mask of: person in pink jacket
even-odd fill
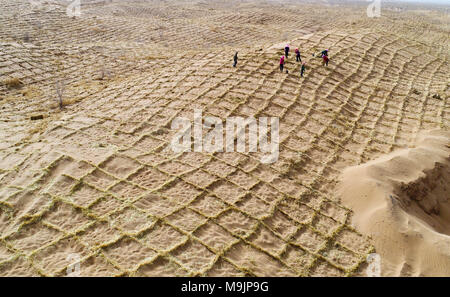
[[[282,56],[280,59],[280,71],[283,72],[285,61],[285,56]]]

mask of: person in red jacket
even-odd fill
[[[323,59],[323,63],[322,63],[325,67],[325,65],[328,66],[329,60],[328,56],[327,55],[323,55],[322,57]]]
[[[283,72],[285,61],[285,56],[282,56],[280,59],[280,71]]]

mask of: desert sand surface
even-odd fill
[[[379,19],[366,16],[367,1],[83,1],[80,16],[67,16],[65,1],[0,0],[0,276],[65,276],[77,262],[82,276],[366,276],[368,254],[378,253],[381,257],[382,275],[449,275],[449,158],[450,30],[449,7],[420,4],[384,3]],[[261,153],[209,153],[195,152],[174,153],[169,145],[176,132],[170,126],[175,117],[193,118],[195,108],[224,120],[229,117],[278,117],[280,122],[279,161],[268,165],[260,162]],[[300,78],[300,66],[291,55],[287,60],[288,74],[279,72],[279,60],[286,43],[299,48],[307,65],[305,77]],[[325,68],[314,54],[329,48],[330,64]],[[232,68],[234,52],[239,51],[238,67]],[[60,110],[58,97],[64,102]]]
[[[419,276],[423,275],[434,276],[448,275],[450,264],[450,201],[449,197],[450,161],[450,132],[444,133],[440,131],[433,131],[429,133],[420,135],[417,144],[409,148],[397,151],[364,164],[343,170],[342,184],[339,185],[344,204],[355,210],[353,220],[358,228],[373,238],[376,250],[384,261],[382,271],[388,276],[404,275]]]

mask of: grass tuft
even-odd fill
[[[15,77],[13,77],[5,79],[2,83],[4,85],[9,89],[15,89],[20,88],[24,85],[23,82],[19,79]]]

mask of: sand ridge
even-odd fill
[[[344,170],[339,188],[343,203],[354,210],[353,222],[359,230],[373,238],[377,253],[381,254],[383,275],[392,276],[440,276],[449,274],[450,256],[450,198],[448,181],[450,176],[450,133],[436,130],[420,135],[415,146],[395,152],[364,164]]]

